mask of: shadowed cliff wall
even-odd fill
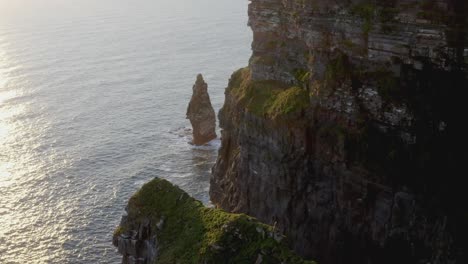
[[[467,3],[463,1],[333,1],[311,0],[253,0],[249,8],[249,24],[254,32],[253,53],[248,67],[233,74],[226,92],[225,104],[219,115],[222,132],[222,146],[212,175],[210,195],[214,203],[227,210],[246,213],[277,226],[291,238],[290,244],[297,252],[325,263],[466,263],[466,243],[468,210],[465,204],[464,183],[467,142],[464,118],[468,86]]]

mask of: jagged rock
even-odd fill
[[[253,31],[252,55],[248,67],[233,74],[226,90],[225,103],[219,115],[222,143],[211,180],[210,195],[213,203],[229,211],[246,213],[270,224],[277,223],[277,227],[289,237],[293,248],[302,255],[316,259],[321,263],[433,263],[467,263],[468,241],[467,209],[464,204],[466,188],[460,173],[467,169],[468,129],[463,124],[467,94],[468,58],[468,3],[464,0],[419,1],[415,0],[393,1],[351,0],[347,1],[311,0],[252,0],[249,9],[249,24]]]
[[[203,76],[199,74],[195,83],[193,87],[193,94],[187,110],[187,117],[190,121],[192,125],[193,129],[193,144],[198,145],[202,145],[216,138],[216,117],[215,112],[212,106],[208,92],[208,84],[204,81]]]
[[[202,203],[192,198],[186,193],[166,180],[154,179],[142,187],[136,194],[131,197],[126,210],[128,215],[122,218],[120,225],[114,233],[113,242],[123,256],[123,264],[162,264],[185,263],[201,264],[240,263],[254,263],[260,259],[260,263],[307,264],[312,264],[316,262],[303,260],[292,252],[282,240],[283,236],[277,233],[273,227],[261,223],[251,217],[241,214],[231,214],[219,209],[203,207]],[[272,233],[272,237],[266,237],[256,230],[262,230]],[[265,254],[263,263],[259,252]]]
[[[150,219],[145,216],[137,221],[126,216],[122,218],[120,227],[115,232],[113,238],[113,243],[115,247],[117,247],[119,253],[123,256],[122,263],[127,264],[147,264],[152,263],[158,255],[157,248],[157,241],[156,236],[153,236],[151,229],[152,227]]]

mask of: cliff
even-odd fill
[[[224,263],[271,263],[312,264],[315,262],[303,260],[291,252],[285,244],[285,238],[276,231],[274,227],[263,224],[252,218],[242,214],[230,214],[218,209],[204,207],[202,203],[192,198],[186,193],[167,181],[160,179],[155,179],[145,185],[130,199],[126,210],[128,214],[122,218],[121,225],[114,231],[113,242],[123,256],[123,263],[162,263],[211,263],[215,264]]]
[[[211,180],[210,195],[213,203],[228,211],[246,213],[268,223],[277,225],[291,240],[291,246],[301,255],[314,258],[324,263],[467,263],[468,208],[464,203],[465,195],[464,177],[467,163],[467,128],[463,121],[466,112],[468,45],[467,25],[468,3],[462,0],[417,1],[413,0],[370,1],[280,0],[252,0],[249,9],[249,24],[254,32],[253,51],[248,67],[234,73],[226,90],[225,104],[219,114],[222,131],[222,144]]]

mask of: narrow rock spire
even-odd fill
[[[208,86],[204,80],[202,75],[198,74],[196,81],[193,87],[193,94],[187,110],[187,119],[189,119],[192,125],[193,129],[193,144],[198,145],[202,145],[217,137],[216,132],[216,117],[215,112],[212,106],[209,95],[207,90]]]

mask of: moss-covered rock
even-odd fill
[[[208,208],[177,187],[165,180],[155,179],[145,185],[130,199],[127,209],[128,215],[122,219],[121,225],[117,228],[114,234],[114,244],[124,256],[124,263],[130,262],[143,263],[261,263],[314,263],[310,261],[305,261],[292,253],[285,245],[283,241],[284,237],[277,233],[274,227],[260,223],[255,219],[243,214],[234,214],[213,208]]]
[[[243,68],[233,74],[228,88],[237,99],[240,104],[249,112],[259,116],[266,117],[273,119],[277,119],[299,113],[309,106],[309,94],[304,87],[291,86],[282,82],[278,81],[262,80],[264,81],[255,81],[250,78],[250,72],[249,68]],[[307,77],[300,76],[303,78],[309,78]]]
[[[296,113],[301,111],[305,109],[309,106],[309,96],[306,90],[302,88],[296,87],[291,87],[278,93],[272,101],[268,109],[268,114],[273,117],[284,115],[291,113]]]

